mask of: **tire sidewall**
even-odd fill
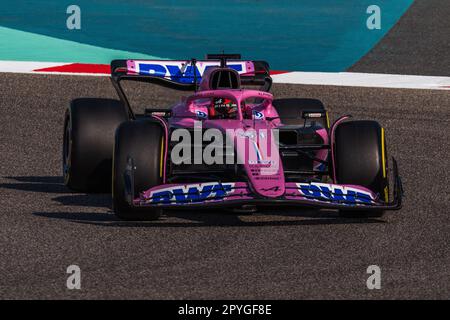
[[[126,220],[153,220],[159,217],[161,210],[157,209],[131,207],[126,200],[125,195],[125,181],[124,176],[127,163],[129,157],[133,158],[134,172],[134,182],[135,198],[141,192],[145,191],[154,186],[162,184],[163,180],[161,175],[162,169],[162,158],[164,150],[162,150],[161,145],[165,140],[163,128],[158,122],[150,120],[135,120],[122,123],[116,130],[113,154],[113,207],[114,211],[119,218]]]

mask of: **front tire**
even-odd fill
[[[387,157],[384,130],[376,121],[349,121],[339,124],[335,131],[335,162],[336,182],[340,184],[359,185],[367,188],[377,194],[386,202],[388,202],[389,195],[387,171]],[[381,217],[384,211],[362,211],[340,210],[340,216],[348,218],[365,217]]]
[[[151,208],[141,208],[131,207],[126,200],[125,191],[125,180],[124,178],[129,157],[133,159],[134,171],[134,190],[137,196],[139,192],[146,191],[152,187],[163,183],[163,176],[164,147],[165,141],[164,132],[160,124],[154,121],[148,120],[137,120],[122,123],[117,129],[115,136],[115,140],[113,160],[113,208],[116,216],[123,220],[153,220],[158,219],[161,214],[162,210]]]

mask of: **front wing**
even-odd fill
[[[299,206],[322,209],[369,210],[397,210],[401,208],[403,191],[395,159],[393,159],[393,176],[394,184],[393,199],[388,202],[380,199],[380,195],[376,194],[364,187],[355,185],[346,185],[312,182],[285,182],[285,192],[282,197],[272,198],[263,197],[253,192],[247,182],[212,182],[181,184],[169,184],[159,185],[141,193],[136,197],[133,187],[134,183],[133,160],[129,157],[125,174],[125,195],[130,207],[156,207],[164,209],[181,207],[185,208],[232,207],[240,207],[244,205],[277,206],[283,205],[290,206]]]

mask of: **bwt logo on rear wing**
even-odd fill
[[[194,83],[194,74],[197,78],[198,82],[209,67],[220,67],[220,61],[197,60],[195,66],[193,66],[190,61],[149,60],[127,60],[127,74],[132,75],[146,75],[163,78],[180,83]],[[251,61],[227,61],[227,67],[236,70],[239,74],[249,76],[255,76],[255,64]]]

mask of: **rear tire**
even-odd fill
[[[115,213],[120,219],[133,221],[152,220],[158,219],[162,211],[161,209],[131,207],[126,200],[125,193],[125,181],[124,176],[127,164],[128,157],[133,158],[134,170],[134,183],[135,197],[139,193],[147,190],[154,186],[162,184],[163,147],[164,141],[164,132],[160,124],[154,121],[148,120],[138,120],[123,122],[117,129],[115,136],[115,141],[113,161],[113,208]]]
[[[320,100],[315,99],[301,98],[284,98],[280,99],[274,99],[272,103],[275,108],[276,109],[282,123],[286,125],[304,125],[304,120],[302,117],[302,111],[312,111],[325,112],[325,108],[323,104]],[[313,121],[317,125],[328,130],[329,126],[327,116],[324,117],[318,118],[308,119],[306,123],[307,125],[309,124],[313,125]]]
[[[65,114],[63,148],[63,168],[64,184],[71,189],[82,192],[111,192],[111,183],[112,155],[114,140],[114,133],[117,127],[123,122],[128,120],[129,116],[127,110],[120,101],[109,99],[85,98],[80,98],[72,101]]]
[[[384,129],[375,121],[349,121],[339,124],[335,131],[335,164],[336,180],[338,184],[350,184],[363,186],[377,194],[387,203],[389,195],[387,172],[387,159]],[[381,217],[384,211],[362,211],[340,210],[340,216],[348,218],[365,217]]]

